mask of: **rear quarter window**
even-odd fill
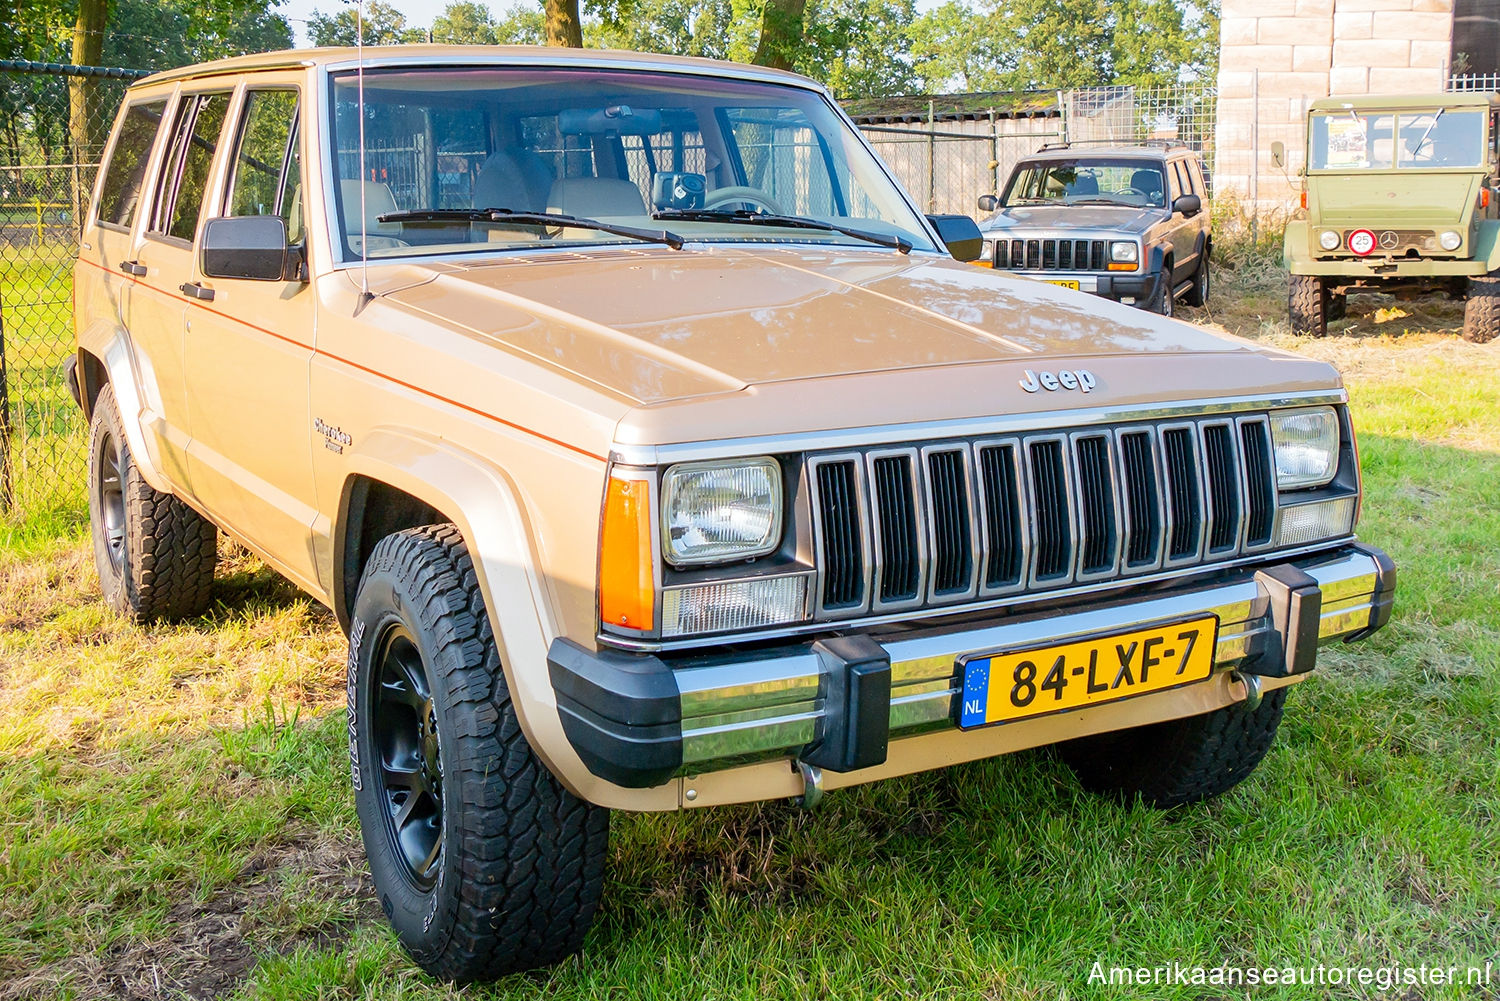
[[[163,118],[166,103],[164,99],[131,105],[126,112],[116,140],[102,167],[103,178],[96,217],[100,223],[128,228],[132,225],[141,197],[148,161]]]

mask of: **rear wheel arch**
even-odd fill
[[[79,399],[86,420],[91,420],[94,408],[100,392],[110,382],[109,373],[103,361],[87,349],[79,348],[77,352],[77,360],[76,377],[78,381]]]

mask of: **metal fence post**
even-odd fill
[[[1258,217],[1259,211],[1258,188],[1259,160],[1260,152],[1258,67],[1252,69],[1251,91],[1252,103],[1250,164],[1248,186],[1251,209],[1250,222],[1252,241],[1258,239]]]
[[[4,332],[4,305],[0,302],[0,511],[11,512],[14,502],[12,478],[11,445],[12,434],[9,408],[8,377],[6,361],[6,346]]]
[[[929,103],[927,149],[927,175],[928,187],[927,210],[930,214],[935,211],[936,198],[935,175],[935,145],[936,141],[935,126],[935,101],[930,99]]]

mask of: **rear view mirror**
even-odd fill
[[[1189,193],[1181,195],[1173,202],[1173,211],[1188,217],[1196,216],[1202,209],[1201,199],[1198,195]]]
[[[1278,140],[1272,142],[1270,149],[1272,162],[1274,166],[1280,169],[1284,169],[1286,162],[1286,156],[1284,143]]]
[[[205,223],[202,239],[200,269],[206,277],[274,281],[300,279],[301,264],[300,255],[289,249],[285,222],[276,216],[237,216],[211,219]]]
[[[978,197],[978,207],[981,211],[990,212],[996,211],[999,206],[998,198],[993,194],[985,194]]]
[[[960,262],[971,262],[979,259],[982,252],[984,240],[976,222],[967,215],[930,215],[926,217],[937,232],[952,257]]]

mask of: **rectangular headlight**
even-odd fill
[[[769,457],[742,460],[689,463],[668,468],[662,482],[662,540],[665,559],[676,567],[754,558],[771,553],[780,545],[782,528],[782,484],[779,464]]]
[[[1118,241],[1110,243],[1110,256],[1112,261],[1121,262],[1138,262],[1138,251],[1137,244],[1132,241]]]
[[[1331,481],[1337,472],[1339,449],[1339,427],[1335,411],[1330,407],[1312,408],[1271,413],[1270,419],[1274,448],[1278,490],[1286,491],[1321,486]]]

